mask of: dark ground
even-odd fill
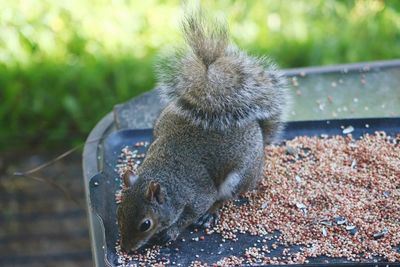
[[[86,202],[84,192],[80,152],[76,152],[33,175],[40,177],[45,177],[64,188],[68,196],[47,182],[42,182],[31,178],[12,176],[15,171],[24,171],[33,168],[62,153],[61,150],[54,153],[32,152],[23,151],[8,153],[0,153],[0,266],[93,266],[92,262],[86,208]]]

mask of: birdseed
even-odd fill
[[[215,226],[206,230],[206,234],[219,233],[222,241],[229,240],[240,242],[240,234],[249,234],[261,237],[262,243],[245,249],[242,256],[226,256],[213,264],[208,265],[199,258],[193,259],[192,266],[224,266],[268,264],[303,264],[318,256],[338,257],[357,262],[370,262],[378,258],[391,262],[400,262],[400,173],[400,135],[394,138],[389,137],[383,132],[378,132],[373,135],[365,135],[356,141],[351,135],[320,138],[316,137],[298,137],[281,145],[271,145],[266,147],[265,177],[261,182],[257,190],[243,195],[248,201],[242,205],[236,205],[234,200],[227,202],[220,210],[220,218]],[[133,260],[141,265],[158,264],[169,265],[168,259],[160,260],[160,246],[155,246],[147,250],[144,254],[135,253],[127,254],[121,252],[118,243],[116,247],[119,258],[121,266]],[[122,150],[121,164],[116,167],[121,176],[127,170],[135,171],[138,167],[132,159],[136,156],[128,147]],[[264,243],[272,238],[271,233],[281,233],[273,237],[277,240],[271,247],[271,251],[283,246],[282,256],[271,258],[269,247]],[[301,245],[300,251],[291,251],[291,245]]]

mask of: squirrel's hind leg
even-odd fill
[[[263,148],[260,143],[260,150],[252,154],[247,158],[247,162],[246,166],[242,171],[243,174],[241,176],[242,178],[239,185],[235,189],[237,190],[232,191],[232,198],[236,198],[240,195],[250,191],[257,190],[259,184],[264,175],[264,167],[265,157],[264,153]]]
[[[198,228],[208,228],[218,223],[219,219],[219,209],[223,204],[224,201],[223,200],[219,200],[215,202],[212,207],[195,222],[192,225],[193,227]]]
[[[270,118],[272,119],[259,121],[259,125],[260,125],[262,132],[264,146],[268,145],[277,141],[278,141],[280,134],[284,128],[284,124],[282,122],[279,118]]]
[[[242,186],[243,180],[243,176],[234,170],[233,172],[229,173],[223,182],[219,185],[218,190],[218,200],[211,206],[209,210],[198,219],[192,226],[202,228],[207,228],[214,224],[218,223],[219,217],[219,208],[223,205],[224,201],[236,197]]]

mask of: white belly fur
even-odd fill
[[[223,200],[231,198],[234,191],[236,187],[239,183],[241,181],[241,177],[238,173],[234,172],[233,172],[229,174],[225,180],[219,187],[218,194],[219,200]]]

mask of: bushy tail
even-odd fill
[[[177,52],[159,64],[158,73],[159,86],[163,95],[169,101],[174,109],[192,122],[207,129],[224,129],[228,127],[243,126],[250,122],[257,120],[261,121],[270,119],[279,120],[286,105],[287,97],[284,78],[269,61],[263,58],[252,57],[241,51],[229,42],[227,27],[222,23],[206,20],[202,13],[198,11],[186,17],[183,23],[183,30],[188,48]]]

